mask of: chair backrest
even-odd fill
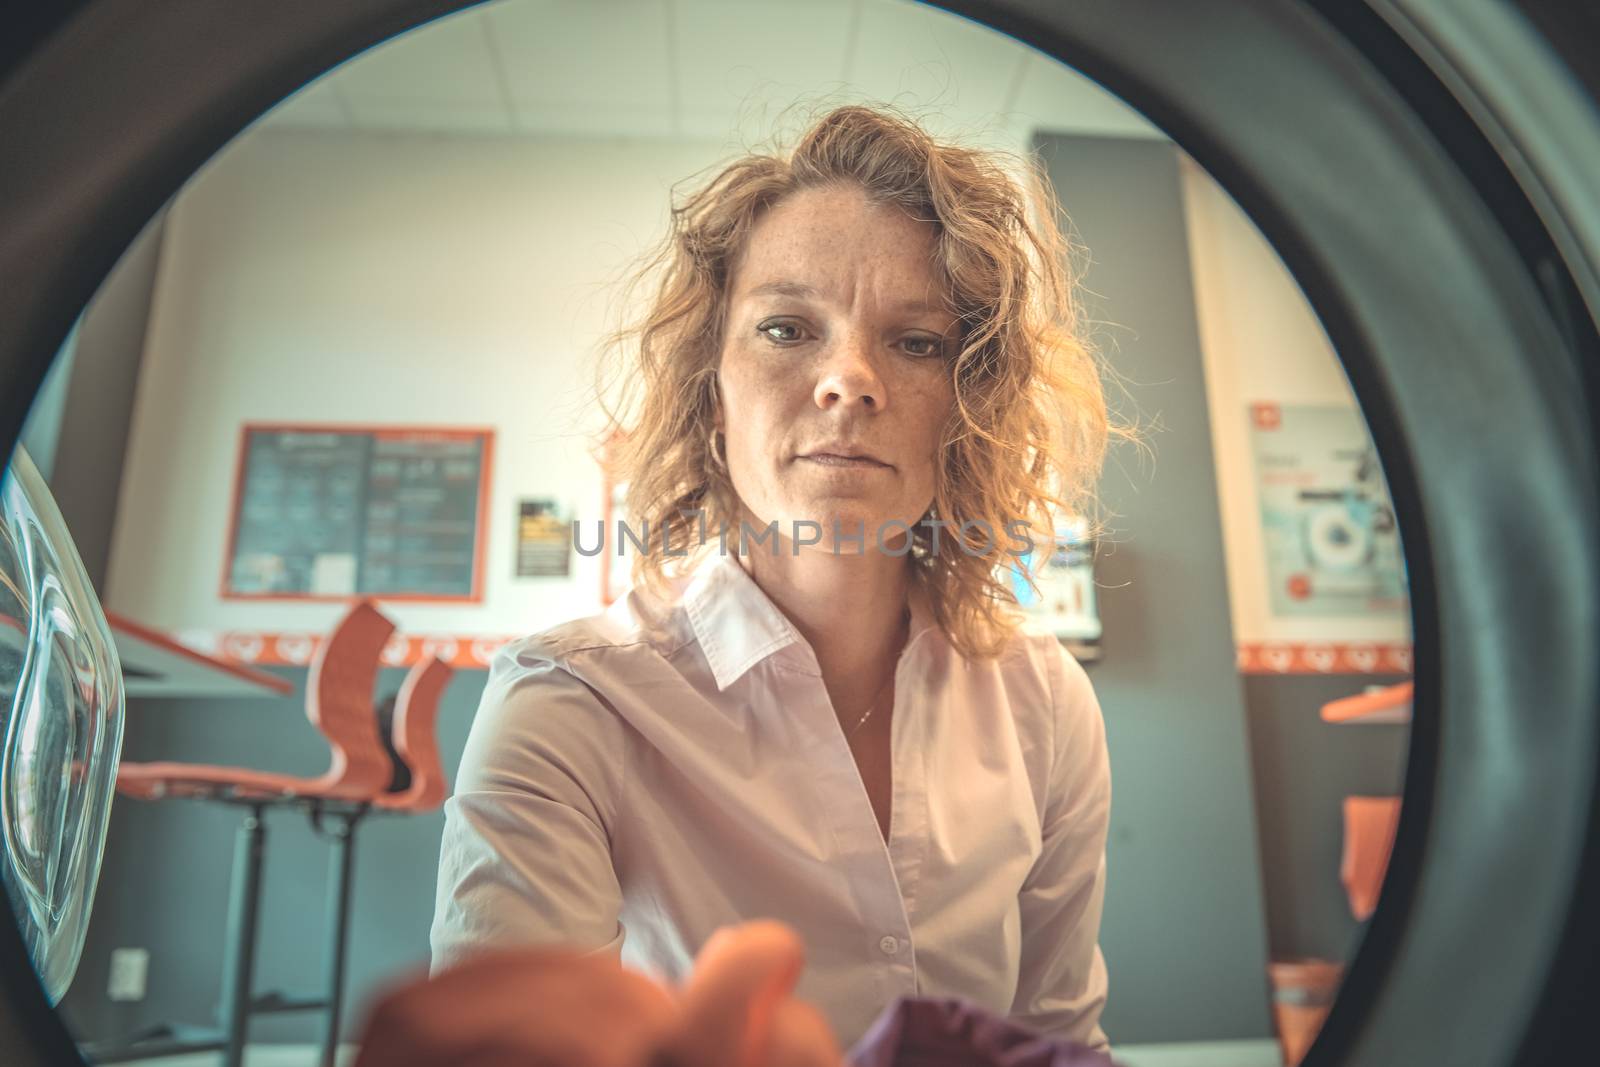
[[[1345,888],[1353,917],[1360,921],[1368,919],[1375,910],[1387,869],[1400,812],[1401,797],[1348,796],[1343,803],[1344,838],[1341,862],[1341,881]]]
[[[392,728],[393,745],[410,770],[411,782],[405,790],[385,798],[386,806],[415,811],[429,810],[442,804],[448,789],[437,740],[436,725],[441,698],[455,670],[436,656],[429,656],[418,662],[408,673],[397,696]]]
[[[392,767],[379,735],[372,704],[382,651],[395,630],[395,624],[379,611],[370,599],[362,599],[354,604],[318,648],[308,677],[306,710],[308,718],[328,740],[333,757],[328,774],[334,793],[361,800],[385,789]]]
[[[399,692],[395,691],[379,702],[375,708],[380,736],[390,760],[392,770],[389,783],[383,795],[390,796],[404,792],[409,788],[412,777],[410,768],[396,747],[395,742],[398,732],[394,727],[394,718]]]

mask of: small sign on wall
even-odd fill
[[[1365,423],[1358,409],[1339,406],[1256,403],[1249,410],[1270,613],[1277,617],[1356,617],[1404,619],[1409,608],[1401,547],[1392,503]]]
[[[243,428],[223,595],[227,599],[341,599],[366,594],[399,600],[481,600],[482,563],[492,435],[489,431],[412,427],[257,425]]]
[[[518,504],[516,550],[516,577],[564,577],[570,575],[571,539],[571,525],[554,500],[547,498],[521,499]]]
[[[1032,552],[1022,555],[1012,570],[1012,586],[1019,605],[1027,618],[1057,636],[1081,662],[1099,659],[1103,627],[1097,611],[1093,566],[1095,542],[1087,536],[1087,526],[1081,519],[1059,525],[1050,556],[1036,570]],[[1023,573],[1024,566],[1031,571],[1039,592],[1034,592]]]

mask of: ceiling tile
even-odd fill
[[[671,122],[673,87],[669,78],[668,13],[664,0],[509,0],[483,9],[492,26],[519,122],[534,127],[553,118],[548,109],[557,108],[576,121],[588,110],[658,115]]]
[[[340,102],[328,77],[323,77],[311,83],[286,99],[265,114],[260,120],[263,125],[282,127],[348,128],[350,124],[348,116]]]
[[[1032,53],[1024,72],[1011,119],[1026,122],[1034,127],[1069,132],[1091,132],[1109,135],[1164,138],[1164,134],[1139,113],[1091,79],[1054,59],[1039,53]]]
[[[441,133],[486,133],[511,134],[517,131],[504,107],[494,104],[440,100],[407,100],[376,97],[352,98],[350,105],[356,129],[366,130],[436,132]]]
[[[485,13],[471,8],[466,12],[442,18],[360,54],[336,72],[340,87],[354,106],[359,101],[426,101],[446,105],[502,105],[503,95],[498,85],[482,21]]]
[[[732,150],[768,144],[775,132],[790,134],[818,109],[853,101],[890,101],[905,107],[936,133],[979,144],[1016,140],[1018,132],[1037,127],[1136,136],[1161,136],[1142,117],[1085,77],[1003,35],[928,5],[902,0],[501,0],[435,22],[366,52],[284,102],[262,121],[273,126],[437,130],[613,137],[684,137],[708,140]],[[842,82],[848,57],[851,79]]]
[[[967,125],[989,121],[1004,107],[1013,77],[1026,50],[1012,39],[961,17],[910,0],[865,0],[861,13],[860,29],[849,80],[876,99],[895,104],[944,124]]]
[[[537,136],[551,136],[585,138],[619,138],[676,139],[682,135],[675,127],[670,114],[660,109],[631,109],[625,106],[590,106],[580,109],[547,105],[519,106],[517,127],[520,133]]]
[[[854,11],[852,0],[817,0],[801,9],[793,0],[758,3],[692,0],[676,4],[676,38],[681,106],[687,114],[726,116],[729,129],[741,111],[784,106],[803,96],[838,89],[848,47]]]

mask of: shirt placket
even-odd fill
[[[910,986],[900,992],[913,995],[921,992],[920,976],[916,964],[913,919],[917,913],[921,871],[929,845],[927,750],[927,709],[920,704],[918,686],[907,682],[917,676],[912,661],[918,650],[909,651],[897,666],[891,728],[892,797],[890,832],[887,853],[896,885],[902,931],[896,935],[901,941],[900,960],[906,969],[901,976]]]
[[[903,704],[898,673],[891,742],[892,786],[890,841],[885,845],[867,793],[820,676],[809,676],[815,722],[821,732],[819,751],[828,754],[816,784],[833,823],[860,922],[863,958],[873,965],[884,1005],[899,996],[914,994],[917,984],[911,922],[902,890],[901,869],[912,876],[921,860],[918,842],[926,825],[925,796],[921,789],[920,760],[903,758],[910,743],[899,721]],[[915,780],[903,782],[909,764],[917,764]]]

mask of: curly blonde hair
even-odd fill
[[[1021,620],[1010,581],[1012,557],[999,533],[985,547],[957,524],[1005,531],[1015,519],[1027,523],[1033,545],[1053,546],[1057,520],[1076,516],[1097,529],[1094,492],[1109,436],[1125,432],[1107,416],[1100,360],[1087,340],[1070,257],[1077,249],[1058,224],[1058,204],[1042,166],[1034,159],[938,142],[916,122],[887,107],[838,106],[815,120],[788,153],[749,154],[723,166],[704,184],[681,196],[675,188],[669,229],[660,245],[639,264],[626,290],[631,306],[644,306],[644,315],[609,335],[598,367],[613,477],[626,481],[626,508],[633,527],[648,529],[649,551],[634,553],[633,581],[660,592],[678,571],[672,564],[691,567],[711,543],[702,534],[710,528],[738,527],[740,508],[725,465],[711,444],[718,407],[716,382],[732,269],[757,219],[782,199],[800,190],[849,183],[935,228],[937,264],[962,345],[949,366],[956,401],[942,437],[934,502],[913,531],[909,557],[936,619],[957,651],[977,659],[999,653]],[[606,374],[621,383],[621,403],[607,403]],[[1050,552],[1034,552],[1034,565],[1022,573],[1037,591],[1032,573]],[[652,289],[647,299],[631,303],[641,286]]]

